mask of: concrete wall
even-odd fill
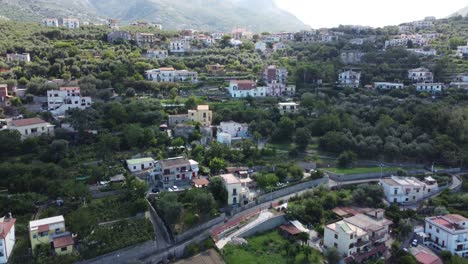
[[[252,236],[256,234],[265,232],[273,229],[285,223],[286,223],[285,215],[279,215],[264,222],[258,225],[254,228],[252,228],[238,235],[238,237],[247,237]]]
[[[179,243],[187,240],[191,238],[195,235],[205,231],[214,226],[218,224],[223,223],[225,218],[225,214],[223,213],[218,217],[211,220],[186,231],[183,233],[175,236],[174,239],[175,243]]]
[[[389,172],[384,172],[381,174],[380,172],[374,173],[356,174],[348,175],[344,175],[328,172],[327,173],[332,180],[337,181],[353,181],[371,179],[378,179],[382,177],[387,177],[398,174],[397,173],[397,171],[393,171]],[[422,174],[426,172],[426,171],[422,169],[419,169],[415,170],[407,171],[405,172],[409,175]]]
[[[165,241],[169,243],[173,243],[174,242],[174,238],[169,228],[158,214],[154,207],[151,204],[148,200],[146,200],[147,202],[150,214],[151,217],[154,222],[159,226],[162,231],[162,237],[163,235]]]

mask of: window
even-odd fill
[[[351,249],[355,246],[354,245],[352,242],[349,246],[349,249]]]
[[[62,252],[67,251],[67,247],[62,247],[61,250]]]
[[[335,234],[334,238],[335,236],[335,239],[338,239],[338,234]]]
[[[337,248],[338,246],[338,244],[336,243],[334,243],[334,247]]]
[[[233,190],[233,196],[236,195],[237,195],[237,189],[235,187]]]
[[[394,194],[396,195],[398,193],[398,189],[394,189]]]
[[[432,229],[432,225],[429,225],[429,229]]]
[[[436,231],[438,234],[440,232],[439,228],[437,228]]]

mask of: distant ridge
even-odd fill
[[[278,7],[274,0],[0,0],[0,15],[12,20],[31,21],[38,21],[46,17],[74,17],[92,22],[103,22],[108,18],[114,18],[126,23],[138,20],[159,23],[166,29],[185,29],[190,28],[214,31],[227,31],[236,26],[244,27],[256,32],[269,31],[295,31],[308,28],[305,24],[293,15]]]

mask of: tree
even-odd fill
[[[341,258],[336,248],[332,247],[325,252],[325,255],[327,259],[329,264],[337,264],[339,263]]]
[[[210,181],[210,182],[208,186],[208,190],[212,193],[214,198],[218,203],[220,207],[224,206],[227,202],[228,197],[228,193],[226,189],[222,179],[219,177],[213,177]]]
[[[186,100],[185,105],[186,109],[195,109],[197,106],[196,98],[193,96],[191,96]]]
[[[112,158],[114,152],[120,150],[120,142],[119,138],[115,137],[108,133],[101,133],[98,138],[98,142],[96,145],[97,150],[96,152],[97,156],[106,161]]]
[[[160,196],[156,203],[157,208],[162,212],[163,217],[167,223],[171,225],[175,225],[180,218],[182,211],[183,207],[182,203],[178,202],[178,199],[176,194],[172,192],[163,192]]]
[[[217,173],[221,170],[226,168],[226,162],[224,159],[215,157],[216,158],[211,159],[209,163],[209,165],[211,172],[216,174]]]
[[[410,235],[413,233],[413,225],[410,219],[400,219],[399,223],[398,224],[399,236],[401,240],[405,240]]]
[[[354,152],[350,151],[346,151],[342,153],[341,153],[338,158],[337,164],[339,168],[347,168],[351,166],[357,159],[357,156]]]
[[[193,198],[193,201],[196,206],[195,210],[196,209],[197,213],[204,215],[209,215],[212,210],[214,209],[216,204],[213,195],[203,190],[198,190],[195,194]]]
[[[269,173],[267,174],[260,174],[256,176],[256,181],[258,185],[261,189],[266,190],[271,189],[271,188],[276,186],[276,185],[279,181],[278,177],[274,174],[273,173]]]
[[[306,150],[307,147],[311,140],[311,136],[309,132],[306,128],[298,128],[296,131],[295,141],[297,145],[299,150],[303,151]]]
[[[55,140],[50,144],[49,151],[49,157],[51,161],[56,162],[57,162],[67,157],[69,149],[69,142],[65,140]]]
[[[135,89],[133,88],[127,88],[125,95],[126,93],[126,97],[135,97],[136,93]]]

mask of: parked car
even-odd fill
[[[418,240],[416,239],[414,239],[411,244],[411,246],[416,247],[417,247],[418,243]]]
[[[174,192],[175,191],[171,188],[168,188],[169,193],[170,192]]]
[[[179,188],[176,186],[174,186],[172,187],[173,191],[179,191]]]

